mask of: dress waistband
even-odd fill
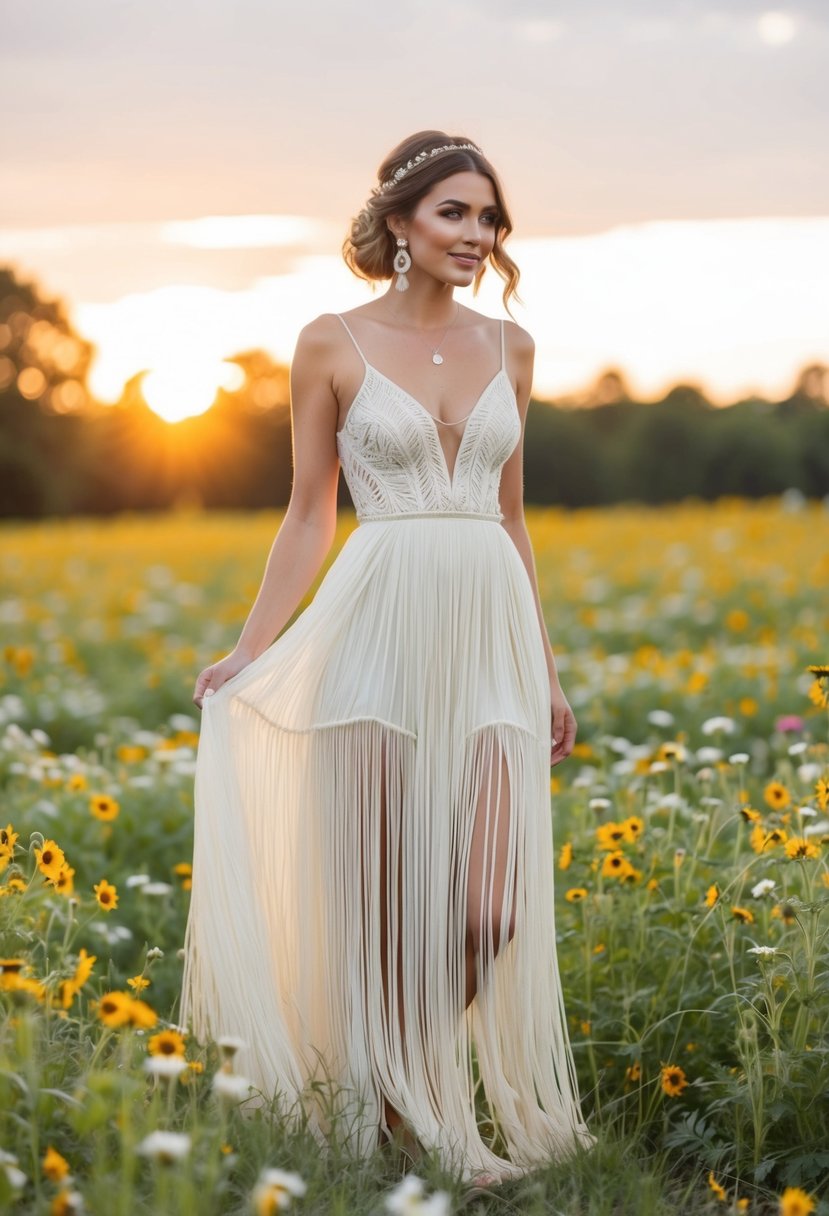
[[[381,513],[358,517],[358,524],[376,522],[403,521],[414,519],[436,519],[447,518],[490,521],[500,523],[503,518],[502,514],[459,511],[430,511],[426,512],[409,512]]]

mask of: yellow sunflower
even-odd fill
[[[10,822],[5,828],[0,828],[0,848],[7,848],[13,853],[14,847],[20,834],[14,832]]]
[[[815,1201],[813,1197],[798,1187],[788,1187],[780,1198],[779,1205],[780,1216],[808,1216],[815,1211]]]
[[[639,838],[644,830],[645,825],[643,818],[633,815],[626,818],[621,825],[626,834],[626,840],[631,843],[636,842]]]
[[[134,763],[144,759],[147,754],[147,749],[141,745],[135,745],[121,744],[117,749],[117,758],[125,763]]]
[[[679,1096],[688,1084],[685,1072],[680,1066],[670,1064],[662,1066],[660,1075],[662,1090],[670,1097],[675,1097]]]
[[[154,1010],[143,1000],[131,998],[128,1016],[131,1025],[140,1029],[149,1029],[155,1026],[158,1020],[158,1016]]]
[[[602,864],[600,873],[603,877],[607,877],[619,879],[624,879],[631,875],[633,868],[628,861],[620,851],[607,854]]]
[[[161,1031],[150,1038],[148,1042],[148,1050],[151,1055],[172,1056],[184,1057],[185,1051],[185,1038],[177,1031],[169,1029]]]
[[[98,956],[89,955],[85,948],[81,948],[74,974],[70,979],[62,981],[60,987],[61,1006],[67,1010],[71,1005],[74,998],[88,980]]]
[[[776,781],[771,781],[765,786],[763,794],[765,802],[774,810],[782,810],[790,804],[791,800],[791,795],[789,790],[782,782]]]
[[[69,1174],[70,1170],[69,1162],[50,1145],[47,1149],[42,1161],[42,1171],[46,1178],[53,1182],[59,1182]]]
[[[93,887],[99,906],[106,911],[110,911],[116,907],[118,903],[118,896],[116,887],[108,882],[106,879],[103,879]]]
[[[785,853],[790,858],[795,859],[820,858],[820,850],[814,843],[804,838],[793,837],[787,841],[785,848]]]
[[[54,840],[45,840],[42,847],[35,847],[34,853],[38,867],[47,878],[53,881],[58,878],[61,869],[67,861],[62,850]]]
[[[823,812],[829,811],[829,779],[821,778],[816,782],[815,792],[819,808]]]
[[[90,813],[96,818],[102,821],[110,821],[115,819],[119,813],[120,809],[120,805],[117,800],[106,794],[95,794],[90,797],[89,804]]]
[[[757,853],[763,853],[785,843],[788,838],[786,831],[781,828],[774,828],[767,830],[759,824],[753,828],[749,838],[752,849]]]
[[[581,901],[587,897],[588,893],[587,889],[582,887],[576,887],[568,890],[565,894],[565,899],[569,902],[573,903]]]
[[[182,890],[190,890],[192,887],[192,864],[188,862],[179,862],[173,868],[173,872],[180,880]]]
[[[610,820],[596,829],[596,838],[600,848],[608,850],[615,850],[629,838],[624,825]]]
[[[75,1216],[82,1210],[80,1197],[78,1192],[73,1191],[64,1185],[53,1198],[49,1208],[49,1216]]]
[[[126,993],[118,991],[114,991],[104,994],[95,1004],[98,1019],[108,1027],[115,1028],[128,1024],[130,1018],[130,1007],[133,999]]]
[[[75,869],[67,864],[63,864],[57,876],[54,880],[49,880],[59,893],[68,896],[74,893],[74,879]]]

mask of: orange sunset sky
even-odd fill
[[[67,301],[74,324],[97,346],[92,390],[111,401],[135,371],[152,368],[156,408],[172,417],[206,407],[229,373],[224,358],[257,344],[288,362],[299,328],[320,312],[339,311],[371,298],[370,289],[349,274],[338,252],[350,218],[361,207],[385,152],[410,132],[432,126],[479,142],[501,174],[516,226],[508,247],[523,271],[515,317],[536,339],[536,392],[543,396],[577,391],[609,365],[623,370],[635,392],[654,396],[675,380],[692,380],[723,403],[745,393],[785,394],[806,361],[829,361],[825,284],[829,275],[829,160],[827,155],[829,8],[814,0],[779,9],[748,3],[517,1],[508,7],[490,0],[349,5],[212,0],[163,5],[156,0],[79,0],[71,6],[46,1],[7,9],[0,55],[0,83],[4,120],[0,141],[0,259]],[[500,281],[490,269],[479,297],[459,291],[463,303],[502,316]]]

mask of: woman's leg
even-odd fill
[[[394,1017],[402,1046],[405,1034],[405,1017],[403,1003],[402,953],[401,931],[402,927],[402,855],[399,830],[392,832],[389,827],[389,776],[386,746],[384,741],[381,747],[380,780],[382,785],[380,807],[379,850],[380,854],[379,879],[380,943],[384,1009],[387,1023]],[[402,1122],[402,1118],[384,1095],[383,1102],[384,1121],[393,1132]]]
[[[496,956],[514,936],[516,903],[515,876],[515,859],[510,854],[510,778],[505,754],[493,731],[482,732],[477,744],[480,750],[476,755],[476,781],[478,792],[471,840],[467,886],[466,927],[466,978],[465,1001],[467,1007],[474,999],[480,983]]]

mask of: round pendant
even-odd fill
[[[439,353],[435,352],[432,357],[433,363],[439,365],[443,363],[443,357]]]

